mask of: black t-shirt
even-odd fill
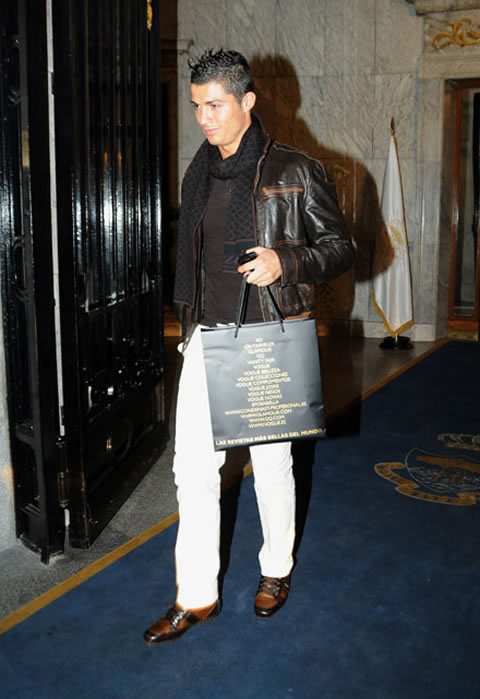
[[[238,272],[224,271],[224,241],[233,182],[229,179],[212,178],[212,189],[211,194],[203,222],[203,246],[205,269],[205,310],[201,323],[208,326],[213,326],[219,323],[230,323],[235,321],[236,312],[242,277]],[[249,289],[249,293],[246,318],[245,323],[259,322],[263,321],[258,294],[258,288],[252,284]]]

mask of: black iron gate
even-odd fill
[[[164,437],[162,302],[160,194],[160,61],[158,0],[8,0],[2,4],[6,22],[2,37],[7,63],[1,109],[8,133],[1,139],[7,172],[1,197],[9,199],[8,225],[2,227],[2,276],[6,317],[9,407],[16,495],[17,534],[45,560],[63,549],[66,519],[71,546],[88,547],[159,455]]]
[[[2,280],[5,344],[6,348],[11,451],[14,468],[17,533],[31,546],[41,551],[43,559],[62,550],[64,535],[64,517],[58,502],[57,488],[58,456],[56,441],[59,432],[56,384],[56,367],[51,237],[48,122],[48,96],[47,92],[45,15],[43,3],[31,3],[28,8],[25,1],[7,0],[1,4],[1,76],[0,103],[2,121],[1,206]]]

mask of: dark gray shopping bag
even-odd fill
[[[201,333],[205,363],[215,451],[238,446],[325,436],[325,427],[319,353],[315,319],[307,318],[241,325],[245,312],[248,290],[244,279],[235,325],[203,329]]]

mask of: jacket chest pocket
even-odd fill
[[[303,195],[304,191],[303,185],[299,184],[286,184],[282,185],[278,184],[277,185],[267,186],[262,186],[262,195],[264,198],[275,197],[283,197],[291,195]]]

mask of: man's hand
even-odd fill
[[[255,259],[237,268],[238,272],[246,276],[248,283],[260,286],[268,286],[281,276],[282,270],[278,254],[272,249],[256,246],[245,251],[248,252],[256,252],[257,256]]]

